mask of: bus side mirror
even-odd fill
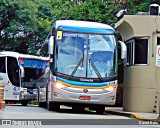
[[[54,40],[54,36],[51,36],[49,40],[48,50],[49,54],[53,54],[53,50]]]
[[[25,77],[25,72],[23,67],[21,65],[20,68],[21,78]]]
[[[120,41],[117,42],[120,44],[121,48],[121,59],[126,59],[127,55],[127,48],[124,42]]]

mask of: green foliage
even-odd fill
[[[142,0],[138,0],[134,2],[132,0],[128,0],[127,6],[128,10],[128,14],[136,14],[138,11],[147,12],[149,11],[149,5],[151,4],[152,0],[144,0],[146,1]]]
[[[1,31],[0,40],[0,49],[3,50],[9,50],[14,49],[19,45],[21,41],[25,41],[27,40],[27,36],[33,33],[33,31],[37,29],[37,19],[35,14],[37,10],[32,3],[28,0],[25,1],[21,0],[4,0],[0,1],[0,33]]]
[[[37,100],[33,100],[29,102],[29,104],[36,105],[38,105],[38,101]]]
[[[86,0],[85,3],[76,4],[76,0],[1,0],[0,3],[0,51],[5,50],[12,50],[25,53],[36,54],[39,49],[42,49],[41,54],[47,53],[42,48],[45,40],[50,30],[53,23],[57,20],[64,19],[83,20],[100,22],[108,24],[114,26],[116,20],[116,14],[120,8],[117,9],[116,7],[118,3],[113,3],[112,0],[107,0],[106,4],[99,0]],[[127,5],[128,10],[128,14],[135,14],[139,11],[148,11],[149,5],[153,1],[149,0],[145,0],[137,1],[133,2],[132,0],[128,0]]]
[[[43,19],[38,17],[40,14],[38,10],[40,6],[39,4],[33,1],[29,0],[5,0],[1,0],[0,3],[0,34],[0,50],[12,50],[25,53],[30,53],[35,54],[38,49],[40,48],[40,44],[44,39],[50,28],[50,24],[49,21],[45,21],[48,19],[41,20]],[[43,33],[43,38],[42,36]]]
[[[111,0],[106,3],[107,4],[102,3],[102,1],[98,0],[86,0],[86,2],[81,4],[75,4],[75,1],[65,0],[66,1],[60,0],[58,0],[53,3],[55,4],[53,12],[52,12],[54,16],[54,20],[61,19],[68,19],[79,20],[83,20],[92,21],[101,22],[113,25],[113,24],[115,20],[115,16],[114,16],[116,13],[114,7],[115,4],[111,2]]]

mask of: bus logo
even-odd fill
[[[93,82],[93,79],[88,79],[80,78],[80,81],[91,82]]]
[[[86,89],[84,89],[83,92],[86,93],[89,91]]]

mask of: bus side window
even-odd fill
[[[5,64],[5,57],[0,57],[0,72],[2,73],[6,73]]]
[[[16,59],[17,58],[9,57],[7,59],[7,64],[8,76],[12,84],[16,86],[20,86],[19,79],[19,70],[18,63]]]

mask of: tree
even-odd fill
[[[52,11],[54,7],[53,8],[52,1],[53,0],[34,0],[34,4],[36,5],[38,10],[40,10],[37,13],[37,17],[38,21],[37,30],[36,29],[35,34],[36,40],[32,40],[34,41],[28,51],[30,51],[30,53],[39,54],[43,55],[47,54],[47,51],[48,49],[45,44],[46,43],[45,41],[49,32],[50,32],[52,23],[51,22],[54,16],[52,15]]]
[[[108,24],[114,26],[115,22],[117,21],[116,14],[121,8],[128,8],[128,14],[136,14],[137,11],[148,11],[149,5],[152,1],[150,0],[136,0],[133,1],[131,0],[126,1],[126,0],[115,2],[115,0],[107,0],[105,3],[100,0],[86,0],[81,3],[77,4],[75,0],[18,0],[1,0],[0,3],[0,50],[11,50],[20,52],[24,53],[35,54],[42,49],[40,54],[44,54],[47,52],[41,48],[45,44],[44,42],[47,36],[51,29],[51,25],[57,20],[64,19],[83,20],[100,22]]]
[[[46,5],[46,0],[45,3],[41,0],[34,0],[36,1],[28,0],[1,0],[0,3],[0,50],[9,50],[16,51],[21,53],[25,53],[36,54],[37,50],[42,47],[41,46],[41,45],[44,41],[47,34],[51,27],[50,23],[48,19],[52,17],[48,14],[52,11],[48,9],[48,13],[46,13],[46,10],[49,6],[49,4]],[[48,0],[47,3],[52,2]],[[37,10],[39,9],[40,11]]]
[[[22,43],[26,45],[27,48],[30,43],[31,43],[30,40],[31,36],[33,39],[34,30],[37,30],[37,25],[38,21],[36,16],[37,10],[34,5],[30,0],[7,0],[1,0],[0,3],[0,44],[0,49],[3,50],[14,50]]]
[[[154,1],[152,0],[134,0],[134,3],[132,0],[128,0],[127,4],[128,14],[136,14],[138,11],[147,12],[149,11],[149,5]]]
[[[75,0],[69,1],[71,0],[64,0],[66,1],[60,0],[56,0],[52,3],[54,4],[54,9],[52,13],[54,13],[51,15],[54,15],[54,20],[61,19],[66,19],[81,20],[85,20],[92,21],[101,22],[113,25],[113,24],[116,19],[114,15],[116,14],[116,12],[114,8],[114,4],[115,5],[112,1],[112,0],[106,2],[106,4],[105,4],[100,0],[86,0],[85,3],[80,4],[76,4]]]

